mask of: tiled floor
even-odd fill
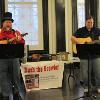
[[[83,90],[84,90],[82,87],[78,86],[76,87],[71,90],[68,89],[68,87],[66,87],[55,89],[42,90],[38,91],[34,91],[27,93],[26,100],[79,100],[75,98],[77,98],[83,96],[84,94]],[[95,99],[92,100],[100,100],[100,95],[98,94],[96,94],[97,98]],[[78,99],[80,100],[91,100],[93,99],[87,98],[83,99],[84,98]]]
[[[84,95],[84,90],[82,86],[79,85],[81,84],[78,84],[79,81],[77,76],[79,75],[79,69],[76,69],[76,73],[75,71],[77,81],[74,81],[72,77],[70,79],[70,85],[71,89],[69,89],[68,81],[69,71],[69,70],[65,68],[64,72],[63,83],[63,84],[62,88],[53,89],[43,90],[36,91],[32,91],[28,93],[27,92],[26,99],[27,100],[100,100],[100,95],[98,94],[96,94],[97,98],[95,99],[91,99],[90,97],[83,99],[84,98],[77,99],[75,99]],[[76,84],[77,82],[77,86]]]

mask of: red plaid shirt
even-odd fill
[[[16,30],[15,32],[15,30],[11,30],[7,31],[3,29],[0,29],[0,38],[1,42],[3,40],[8,40],[14,38],[16,38],[16,34],[17,36],[21,36],[21,40],[19,41],[15,41],[15,40],[11,43],[14,44],[21,44],[19,43],[25,44],[25,41],[21,35],[21,33],[20,32]]]

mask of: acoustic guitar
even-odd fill
[[[0,40],[0,44],[9,44],[13,42],[13,41],[17,39],[17,37],[15,37],[13,38],[4,40]],[[29,34],[27,33],[21,34],[22,38],[23,37]]]
[[[85,38],[77,38],[77,40],[80,44],[91,43],[92,41],[93,40],[89,37]],[[76,44],[74,42],[72,48],[73,53],[77,54]]]

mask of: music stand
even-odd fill
[[[89,75],[90,73],[89,72],[90,68],[89,63],[90,65],[90,60],[93,55],[100,55],[100,44],[78,44],[76,45],[77,51],[78,56],[80,59],[85,57],[86,59],[87,57],[88,63],[88,90],[87,94],[73,100],[76,100],[82,98],[87,98],[85,97],[93,99],[94,97],[96,100],[96,96],[91,93],[93,91],[90,91],[90,87],[89,82],[90,84],[90,79]]]
[[[24,44],[0,44],[0,58],[2,59],[5,58],[3,59],[12,58],[20,58],[24,57]]]
[[[0,59],[9,59],[12,58],[10,59],[16,58],[20,58],[24,57],[24,44],[0,44]],[[12,70],[12,75],[11,79],[12,85],[12,90],[13,98],[11,99],[15,100],[14,97],[14,89],[15,83],[14,82],[13,75],[14,71],[13,73],[13,66],[11,70]],[[19,95],[19,94],[18,93],[18,95]]]

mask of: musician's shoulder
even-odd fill
[[[100,28],[96,27],[92,28],[97,32],[100,32]]]

